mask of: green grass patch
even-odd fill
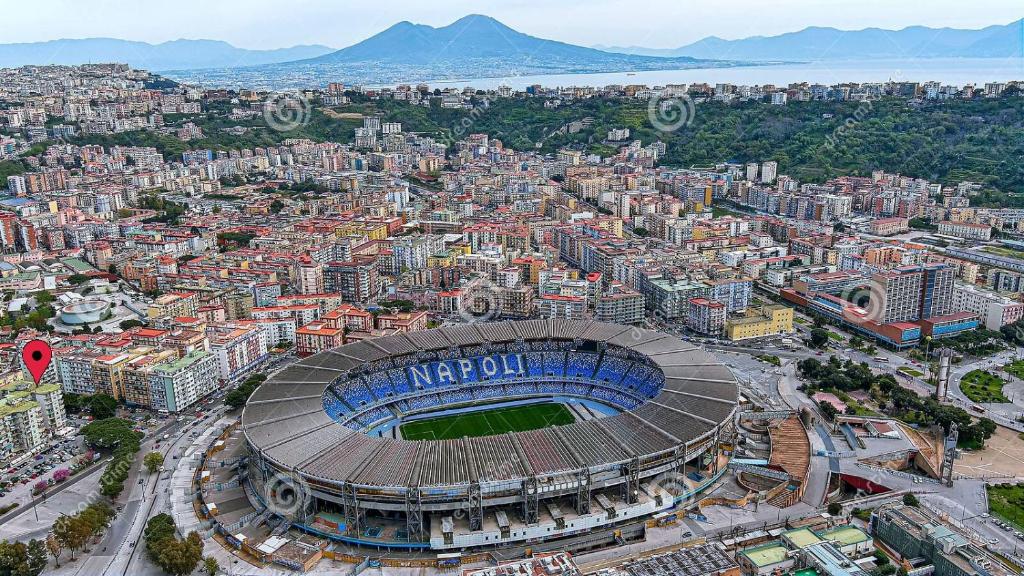
[[[781,366],[781,361],[778,356],[770,355],[757,355],[756,358],[769,364],[773,365],[777,367]]]
[[[828,337],[832,340],[839,342],[843,342],[845,339],[843,336],[837,333],[830,331],[828,331]]]
[[[495,435],[511,432],[519,432],[573,423],[576,419],[565,405],[556,403],[544,403],[493,409],[467,413],[450,415],[415,421],[401,425],[400,430],[403,438],[409,440],[438,440]]]
[[[982,403],[1005,403],[1010,401],[1002,394],[1002,389],[1006,382],[999,376],[980,370],[973,370],[963,377],[960,383],[961,390],[971,401]]]
[[[924,375],[924,373],[918,370],[911,368],[907,366],[903,366],[897,369],[901,372],[914,377],[920,377]]]
[[[725,216],[729,216],[742,217],[743,214],[729,209],[720,205],[713,205],[711,206],[713,218],[717,218]]]
[[[1018,530],[1024,530],[1024,485],[999,484],[986,486],[989,503],[989,509],[991,513],[1016,526]]]
[[[1002,256],[1024,260],[1024,251],[1017,250],[1002,246],[986,246],[981,249],[984,253],[985,252]]]
[[[1018,360],[1004,366],[1003,370],[1015,377],[1019,379],[1024,379],[1024,360]]]
[[[805,325],[807,324],[807,321],[800,317],[794,317],[794,322],[798,324]]]

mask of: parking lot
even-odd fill
[[[56,470],[73,468],[73,465],[83,457],[84,453],[78,439],[73,437],[69,439],[61,439],[50,444],[48,448],[38,454],[34,458],[14,467],[3,470],[0,474],[0,506],[28,503],[32,499],[34,486],[41,481],[47,481],[49,485],[54,485],[53,474]]]

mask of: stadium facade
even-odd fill
[[[251,395],[241,420],[249,455],[246,473],[251,495],[293,527],[352,544],[399,549],[466,550],[547,540],[655,517],[709,486],[726,467],[737,403],[737,384],[730,370],[706,352],[671,335],[637,328],[589,321],[531,320],[458,325],[358,342],[301,360],[273,376]],[[400,438],[401,423],[424,414],[488,408],[535,402],[558,402],[576,405],[576,423],[519,432],[459,439],[409,441]]]

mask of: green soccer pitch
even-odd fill
[[[576,419],[567,407],[558,403],[543,403],[492,409],[437,417],[405,423],[400,426],[401,437],[407,440],[441,440],[504,434],[510,432],[519,432],[573,423]]]

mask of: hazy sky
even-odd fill
[[[778,34],[812,26],[831,26],[847,30],[869,27],[898,28],[917,24],[938,27],[980,28],[992,24],[1005,24],[1024,16],[1022,0],[679,0],[504,0],[500,1],[430,0],[175,0],[171,2],[148,0],[0,0],[0,8],[5,24],[0,32],[0,43],[41,41],[59,38],[110,37],[156,42],[182,38],[220,39],[245,48],[270,48],[317,43],[339,48],[360,41],[403,19],[439,27],[471,12],[489,15],[520,31],[541,37],[584,45],[637,45],[651,47],[677,47],[710,35],[728,38]]]

